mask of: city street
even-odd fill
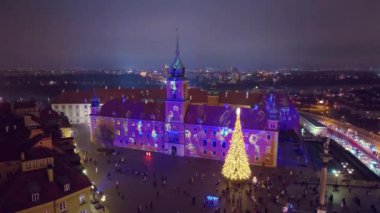
[[[317,120],[318,120],[328,126],[330,125],[340,127],[338,128],[350,129],[357,132],[357,135],[361,138],[377,147],[378,150],[380,150],[380,137],[379,135],[365,130],[354,126],[349,123],[340,121],[326,117],[327,116],[322,116],[311,113],[306,113],[307,115],[312,117]]]
[[[89,129],[86,125],[75,126],[75,138],[82,157],[86,156],[87,162],[85,166],[88,176],[106,196],[105,204],[110,212],[201,212],[229,212],[282,212],[283,207],[290,203],[299,212],[315,212],[318,196],[318,174],[312,169],[307,167],[297,168],[263,168],[259,166],[252,167],[252,174],[257,177],[257,184],[244,184],[231,186],[226,191],[228,184],[221,175],[222,162],[209,160],[184,157],[175,157],[157,153],[151,153],[151,156],[146,156],[146,151],[126,149],[115,149],[118,154],[107,154],[103,151],[99,151],[99,146],[90,143]],[[341,186],[337,192],[333,192],[331,184],[341,181],[330,176],[327,198],[332,194],[334,198],[328,208],[332,212],[373,212],[370,207],[373,203],[376,209],[380,208],[379,202],[380,198],[379,190],[371,190],[361,187],[374,184],[370,182],[349,188]],[[213,203],[203,203],[209,194]],[[342,198],[345,198],[346,206],[341,208]],[[360,197],[360,201],[353,202],[353,197]],[[121,168],[117,172],[116,168]],[[215,197],[220,197],[218,201]]]

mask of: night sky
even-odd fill
[[[263,68],[298,67],[339,67],[380,66],[380,1],[336,0],[208,0],[175,0],[171,1],[161,0],[44,0],[0,0],[0,67],[5,68],[18,66],[40,68],[76,68],[87,69],[118,68],[162,68],[164,64],[170,63],[174,55],[176,32],[175,28],[179,27],[181,56],[186,66],[191,68],[217,67],[222,68],[230,66],[259,69]]]

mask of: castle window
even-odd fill
[[[267,134],[267,140],[270,140],[271,137],[270,134]]]
[[[32,197],[32,202],[35,202],[39,200],[39,193],[34,193],[30,196]]]
[[[216,135],[216,130],[213,130],[213,134]]]
[[[213,151],[213,155],[216,155],[216,153],[217,152]]]
[[[207,151],[205,149],[203,153],[206,154],[207,154]]]
[[[64,212],[68,210],[67,209],[66,201],[64,201],[59,204],[60,212]]]
[[[226,142],[224,140],[222,143],[222,148],[226,148]]]
[[[85,202],[85,195],[83,194],[82,193],[79,197],[80,204],[84,204]]]
[[[207,129],[204,129],[204,133],[207,134]]]
[[[64,191],[66,192],[70,190],[70,184],[64,184]]]
[[[203,145],[206,146],[207,146],[207,140],[203,140]]]
[[[217,142],[215,141],[213,141],[213,147],[216,147]]]

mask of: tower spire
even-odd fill
[[[176,28],[177,37],[176,44],[176,51],[175,52],[176,56],[179,56],[180,53],[179,48],[179,41],[178,28]]]

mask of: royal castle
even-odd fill
[[[273,167],[277,166],[277,155],[279,134],[280,130],[292,130],[299,131],[299,116],[286,93],[282,92],[255,91],[251,92],[227,91],[206,91],[196,88],[189,88],[189,83],[185,74],[185,67],[180,57],[178,38],[174,59],[169,68],[169,76],[167,80],[166,89],[120,89],[96,90],[92,98],[81,98],[84,110],[89,109],[89,121],[91,129],[92,141],[106,143],[119,147],[146,150],[180,156],[187,156],[220,160],[224,160],[228,150],[236,117],[235,111],[237,107],[241,107],[241,120],[249,163]],[[68,99],[74,99],[78,92],[62,94],[52,105],[55,110],[59,111],[64,108],[75,107],[77,103],[68,102],[65,107],[64,95]]]

